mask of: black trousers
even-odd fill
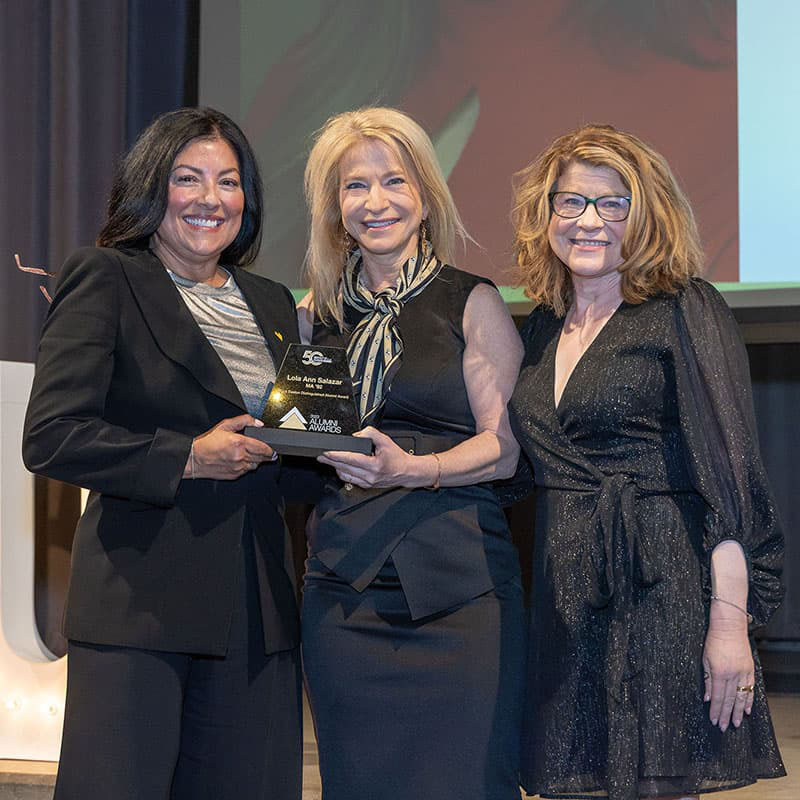
[[[60,800],[299,800],[302,794],[302,714],[298,649],[265,656],[252,540],[248,532],[227,656],[222,658],[69,642],[67,695],[61,756],[54,798]]]

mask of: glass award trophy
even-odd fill
[[[347,451],[369,454],[373,451],[370,439],[351,436],[361,427],[353,396],[352,384],[345,348],[290,344],[282,362],[262,416],[264,427],[248,426],[243,433],[264,441],[280,454],[315,457],[325,451]]]

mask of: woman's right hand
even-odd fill
[[[233,418],[224,419],[208,431],[193,440],[193,455],[188,458],[184,473],[184,478],[207,478],[219,480],[234,480],[255,469],[263,462],[275,460],[278,456],[268,445],[255,438],[238,433],[247,426],[263,427],[263,423],[247,413]]]
[[[298,324],[301,342],[305,344],[310,344],[313,336],[314,314],[313,294],[309,291],[296,306],[298,320]]]

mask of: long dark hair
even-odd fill
[[[160,226],[167,208],[168,182],[174,161],[179,152],[193,140],[218,138],[227,142],[237,154],[245,202],[240,230],[233,242],[220,254],[221,263],[244,265],[252,263],[259,251],[262,234],[263,186],[255,156],[243,132],[228,116],[212,108],[181,108],[161,115],[144,130],[119,165],[113,183],[107,210],[107,218],[97,238],[97,246],[147,248],[151,236]]]

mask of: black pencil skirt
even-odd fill
[[[519,800],[518,759],[526,636],[526,617],[521,586],[516,578],[454,609],[413,622],[396,572],[390,560],[363,593],[356,592],[312,556],[308,559],[303,602],[303,664],[318,742],[324,800],[423,800],[446,797],[468,797],[474,800]]]

